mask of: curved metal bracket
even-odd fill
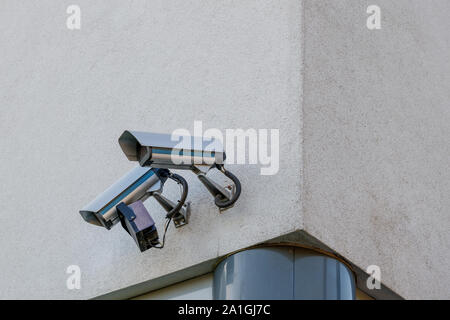
[[[212,167],[211,167],[205,172],[194,166],[190,169],[196,174],[198,178],[211,194],[216,200],[218,198],[231,201],[236,193],[236,187],[234,184],[223,187],[208,177],[206,175]],[[219,207],[220,213],[234,206],[234,203],[226,207]]]
[[[186,202],[183,206],[173,217],[172,219],[176,228],[178,228],[188,224],[191,211],[191,209],[190,202]],[[176,205],[175,203],[165,197],[160,193],[154,193],[153,196],[162,207],[168,212],[170,212]]]
[[[152,186],[147,190],[147,197],[154,197],[157,201],[164,209],[168,213],[174,209],[177,204],[162,195],[164,184],[168,179],[165,177],[160,177],[159,181]],[[178,228],[188,224],[191,211],[191,204],[192,203],[188,202],[182,205],[184,206],[173,215],[172,219],[176,228]]]

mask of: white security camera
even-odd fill
[[[192,137],[180,137],[182,142],[172,141],[171,135],[140,132],[125,131],[119,139],[119,143],[127,158],[132,161],[138,161],[140,165],[129,172],[82,209],[80,213],[84,220],[92,224],[110,229],[119,222],[135,241],[142,252],[150,248],[164,248],[165,235],[172,220],[177,228],[187,224],[190,216],[190,203],[186,202],[188,191],[188,184],[182,176],[173,173],[168,169],[185,169],[193,171],[214,197],[216,206],[221,210],[232,207],[239,197],[241,192],[241,186],[238,178],[224,168],[225,153],[219,141]],[[166,212],[166,221],[163,238],[161,242],[154,221],[142,202],[150,197],[154,197]],[[164,183],[170,178],[181,186],[181,197],[176,203],[162,195]],[[206,175],[211,168],[216,168],[233,181],[234,185],[228,189],[217,184]],[[206,171],[199,170],[206,167]]]
[[[188,223],[190,211],[190,207],[189,203],[185,204],[188,190],[187,182],[180,176],[172,173],[166,169],[158,169],[146,167],[136,167],[116,182],[82,209],[80,211],[81,216],[89,223],[110,229],[120,221],[122,226],[135,240],[141,251],[144,251],[152,247],[162,247],[164,243],[160,243],[154,221],[144,206],[142,202],[153,196],[163,207],[167,211],[166,218],[173,220],[176,227],[182,226]],[[177,205],[162,195],[163,186],[168,178],[173,180],[182,186],[182,195]]]
[[[224,164],[225,156],[221,143],[216,139],[207,140],[199,137],[191,137],[179,136],[177,140],[172,140],[172,136],[168,134],[163,134],[132,131],[126,131],[119,137],[119,143],[124,153],[130,161],[138,161],[141,166],[150,166],[156,168],[179,169],[191,169],[192,165],[201,166],[209,166],[213,164]]]
[[[200,137],[184,136],[178,136],[176,140],[169,134],[161,134],[133,131],[124,131],[119,139],[119,143],[124,153],[130,161],[137,161],[141,166],[146,167],[150,166],[155,168],[178,169],[185,169],[193,171],[213,196],[215,200],[215,204],[222,210],[232,207],[239,197],[241,192],[241,186],[238,178],[224,168],[224,161],[226,157],[221,142],[216,139],[208,139]],[[234,183],[230,191],[222,187],[206,176],[207,172],[212,168],[217,168]],[[207,167],[206,171],[200,170],[200,167]]]
[[[148,168],[136,167],[130,171],[93,200],[82,209],[80,211],[81,216],[88,222],[95,225],[102,226],[109,229],[120,221],[116,206],[120,203],[130,204],[139,200],[143,201],[150,195],[146,192],[160,180],[152,168]]]

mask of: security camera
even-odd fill
[[[202,183],[213,196],[216,205],[219,209],[224,210],[232,207],[239,197],[241,192],[241,185],[239,179],[223,167],[226,156],[221,143],[216,139],[207,139],[200,137],[184,136],[180,136],[176,139],[172,139],[172,135],[133,131],[126,131],[123,132],[119,139],[119,143],[127,158],[131,161],[137,161],[141,167],[149,167],[171,169],[185,169],[193,171]],[[213,168],[216,168],[233,181],[234,185],[228,189],[219,185],[205,175]],[[201,170],[204,166],[207,170]]]
[[[172,140],[172,136],[168,134],[163,134],[133,131],[126,131],[119,137],[119,143],[124,153],[130,161],[138,161],[141,166],[150,166],[154,168],[181,169],[191,169],[192,165],[201,166],[209,166],[215,163],[222,164],[226,158],[221,143],[216,139],[207,140],[199,137],[193,137],[181,136],[176,140]]]
[[[176,228],[184,226],[188,223],[190,214],[190,202],[186,202],[188,190],[188,184],[182,176],[171,172],[170,169],[181,169],[190,170],[196,174],[199,179],[213,196],[217,207],[222,210],[232,207],[239,197],[241,192],[241,186],[238,178],[224,168],[225,153],[219,141],[213,139],[207,140],[196,137],[181,137],[182,143],[172,140],[171,135],[129,131],[125,131],[118,140],[123,151],[129,160],[139,162],[139,166],[129,172],[82,209],[80,213],[84,220],[92,224],[110,229],[115,225],[120,222],[122,226],[134,240],[141,251],[151,248],[163,248],[168,227],[172,220]],[[166,220],[162,241],[160,241],[155,222],[143,204],[151,196],[166,210]],[[168,179],[175,181],[181,188],[181,194],[178,201],[173,202],[163,195],[163,187]],[[220,170],[223,174],[233,181],[234,185],[228,188],[224,188],[205,175],[213,168]]]
[[[112,185],[83,208],[80,213],[84,220],[92,224],[105,227],[109,230],[109,229],[120,221],[116,206],[120,203],[130,204],[136,201],[148,198],[147,190],[159,181],[159,177],[154,172],[158,172],[152,168],[135,167]]]
[[[164,246],[164,241],[160,243],[157,231],[153,219],[144,206],[143,201],[153,196],[166,211],[166,217],[169,223],[173,220],[176,227],[182,226],[188,223],[190,211],[190,204],[185,202],[188,191],[188,186],[184,178],[176,174],[171,173],[168,169],[161,169],[146,167],[136,167],[116,182],[82,209],[79,211],[85,221],[98,226],[102,226],[109,230],[120,221],[122,226],[133,238],[142,252],[152,247],[160,248]],[[177,204],[171,201],[162,195],[163,187],[166,180],[170,178],[182,186],[182,194],[180,199]],[[168,226],[167,221],[165,231],[167,231]]]

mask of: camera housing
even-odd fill
[[[238,178],[224,168],[225,154],[221,142],[216,139],[206,139],[188,136],[178,136],[178,141],[172,141],[173,135],[131,131],[126,131],[119,137],[119,143],[124,153],[130,161],[138,161],[140,166],[133,169],[80,210],[80,215],[89,223],[110,229],[119,222],[135,241],[141,252],[153,247],[163,249],[166,231],[172,220],[177,228],[187,225],[190,214],[190,202],[186,202],[188,191],[187,181],[180,175],[173,173],[168,169],[187,169],[195,173],[200,181],[204,185],[214,198],[215,205],[222,211],[232,207],[239,197],[241,192],[241,186]],[[167,213],[163,239],[160,244],[158,233],[153,219],[143,204],[148,197],[154,197]],[[170,178],[182,187],[180,198],[177,202],[172,202],[162,194],[164,183]],[[234,182],[233,186],[222,187],[205,175],[211,168],[216,168]],[[206,172],[200,170],[198,166],[206,166]]]
[[[138,161],[140,165],[144,167],[151,166],[155,168],[180,169],[192,169],[192,166],[210,166],[214,164],[223,164],[225,157],[222,144],[219,140],[213,138],[208,140],[200,137],[180,136],[178,141],[172,140],[172,135],[168,134],[164,134],[134,131],[126,131],[119,137],[119,143],[124,153],[130,161]]]
[[[158,169],[147,167],[136,167],[129,172],[82,209],[80,213],[84,220],[92,224],[110,229],[119,222],[135,241],[141,252],[153,247],[163,248],[164,242],[160,244],[158,233],[153,219],[142,202],[153,196],[164,209],[167,212],[166,217],[169,221],[172,220],[177,228],[187,225],[190,213],[190,203],[185,203],[188,191],[188,185],[184,178],[176,174],[171,173],[168,169]],[[175,203],[162,195],[164,184],[169,178],[182,186],[182,191],[181,198]]]
[[[185,136],[178,136],[179,140],[175,142],[172,135],[146,132],[132,131],[127,131],[123,132],[119,139],[119,143],[124,153],[130,161],[137,161],[143,167],[151,166],[156,168],[175,169],[185,169],[190,170],[195,173],[202,184],[204,185],[214,198],[214,202],[219,209],[221,211],[231,208],[235,203],[239,197],[241,192],[241,185],[239,179],[229,171],[224,168],[225,154],[221,141],[212,138],[206,139],[201,137]],[[219,170],[232,181],[234,185],[229,189],[222,187],[206,176],[207,172],[212,168],[216,168]],[[206,173],[198,168],[205,165],[207,168]]]

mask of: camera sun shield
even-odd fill
[[[160,180],[157,174],[154,174],[160,169],[144,168],[139,166],[134,168],[125,175],[83,208],[80,213],[84,220],[92,224],[110,229],[117,223],[119,222],[119,218],[117,214],[116,207],[120,202],[124,202],[126,204],[132,203],[138,200],[144,200],[147,190]]]
[[[177,142],[172,139],[172,135],[155,133],[132,131],[124,131],[119,139],[119,143],[123,151],[129,160],[139,162],[140,166],[151,166],[155,168],[180,169],[191,169],[193,165],[200,166],[210,166],[214,164],[222,164],[225,159],[225,154],[221,142],[216,139],[208,139],[200,137],[188,137],[180,136]]]

